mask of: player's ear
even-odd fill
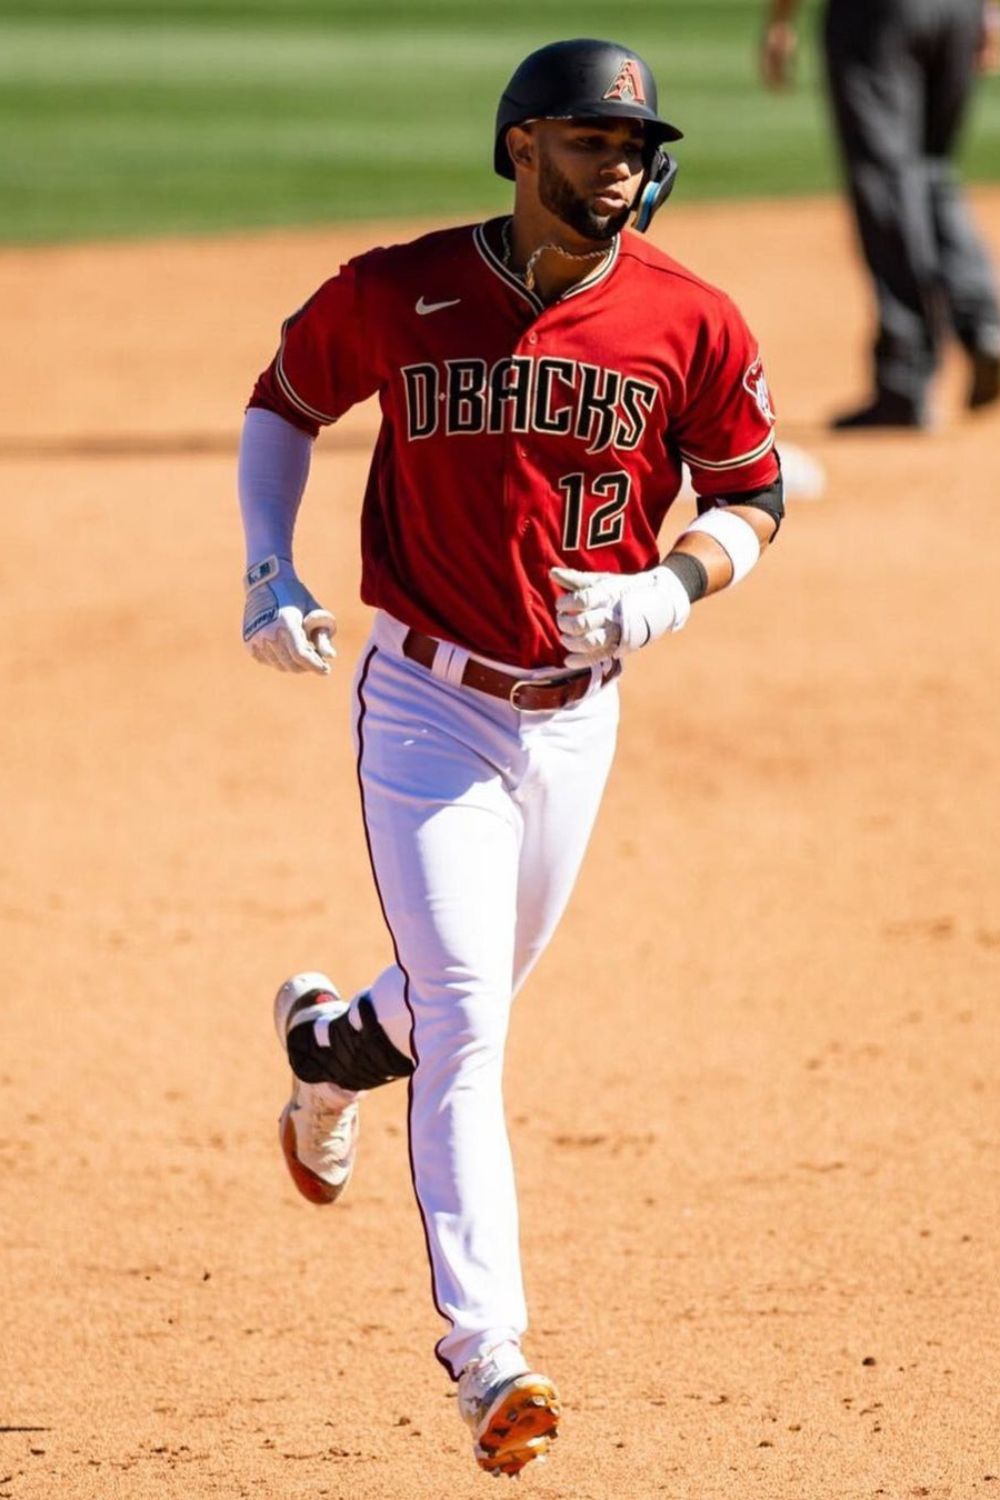
[[[530,168],[534,162],[534,153],[535,145],[530,124],[510,126],[506,138],[506,145],[511,161],[515,168],[519,166]]]

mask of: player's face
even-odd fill
[[[583,238],[596,241],[608,239],[624,227],[643,174],[644,131],[638,120],[540,120],[532,123],[537,152],[538,193],[541,204]]]

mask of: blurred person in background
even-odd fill
[[[1000,8],[996,0],[843,0],[825,0],[823,45],[835,126],[842,151],[861,247],[875,286],[877,330],[873,353],[873,394],[865,405],[833,420],[834,429],[897,427],[918,428],[928,425],[928,392],[949,327],[965,349],[971,369],[965,404],[974,411],[1000,398],[1000,307],[989,257],[973,225],[952,161],[976,74],[1000,68]],[[790,82],[797,47],[796,20],[801,0],[767,0],[760,59],[764,83],[778,89]]]

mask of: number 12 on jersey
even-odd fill
[[[586,543],[582,541],[585,523],[585,488],[586,476],[580,473],[567,474],[557,482],[565,496],[563,546],[565,550],[579,549],[583,545],[590,549],[616,544],[621,540],[624,532],[624,511],[630,495],[631,476],[623,471],[614,471],[598,476],[592,483],[592,494],[596,497],[610,496],[594,509],[586,522]]]

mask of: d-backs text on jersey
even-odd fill
[[[409,441],[424,439],[441,432],[448,435],[534,431],[573,436],[587,445],[587,453],[598,453],[610,447],[630,451],[639,445],[658,395],[657,385],[611,369],[564,358],[517,356],[503,357],[491,366],[481,358],[461,358],[402,366]]]

